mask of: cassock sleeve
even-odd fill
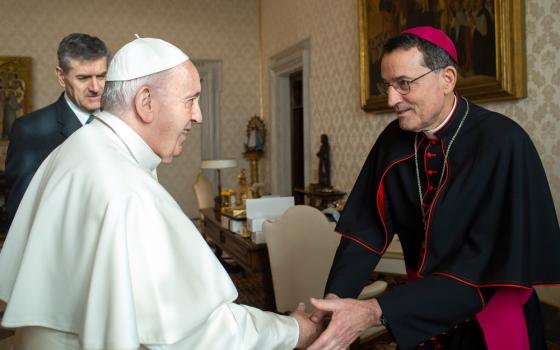
[[[472,316],[482,309],[482,302],[477,289],[443,276],[430,276],[405,284],[385,293],[378,298],[382,311],[385,316],[391,332],[402,349],[410,349],[433,336],[441,334]],[[379,261],[380,257],[349,239],[342,239],[336,254],[327,283],[325,293],[333,293],[342,298],[356,298],[359,294]]]
[[[423,341],[447,331],[458,324],[473,316],[482,309],[483,303],[477,289],[447,277],[432,275],[398,287],[380,296],[378,300],[390,330],[398,344],[403,349],[413,348]]]
[[[342,298],[356,298],[360,293],[364,287],[381,257],[367,250],[353,241],[345,238],[342,238],[334,259],[324,293],[333,293]]]

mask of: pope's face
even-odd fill
[[[107,69],[107,62],[105,57],[92,60],[84,60],[70,59],[68,72],[65,73],[59,66],[56,69],[57,78],[62,87],[64,87],[66,94],[71,101],[84,112],[90,113],[99,109],[101,96],[104,88]]]
[[[177,67],[168,80],[165,87],[159,91],[158,99],[162,102],[158,104],[158,110],[156,122],[159,134],[156,152],[162,159],[163,163],[170,163],[174,157],[178,156],[182,153],[183,145],[186,140],[187,132],[191,129],[193,124],[202,123],[202,116],[199,104],[199,97],[201,89],[199,74],[192,62],[188,61]]]
[[[401,129],[411,131],[429,130],[438,126],[446,116],[447,111],[444,110],[445,96],[448,91],[444,89],[445,82],[440,70],[436,70],[409,84],[411,91],[403,96],[391,86],[387,90],[388,105],[395,110]],[[397,49],[389,53],[384,54],[381,64],[381,78],[389,84],[404,80],[410,81],[430,71],[430,69],[423,65],[423,57],[421,52],[415,48],[409,49]]]

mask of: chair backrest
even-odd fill
[[[203,173],[199,173],[193,185],[193,188],[197,202],[199,210],[214,207],[214,197],[213,193],[212,184],[204,175]]]
[[[305,302],[309,308],[309,297],[323,297],[326,282],[334,256],[340,240],[339,235],[334,232],[334,224],[328,221],[324,214],[315,208],[309,206],[299,205],[290,208],[279,218],[274,221],[266,221],[263,225],[269,256],[277,311],[282,312],[291,311],[297,307],[298,302]]]

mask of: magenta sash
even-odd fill
[[[482,329],[488,350],[529,350],[529,343],[523,307],[534,290],[514,287],[497,287],[492,297],[487,305],[476,316],[477,319]]]
[[[529,343],[523,307],[533,292],[533,289],[514,287],[494,287],[495,291],[489,302],[476,316],[481,327],[488,350],[529,350]],[[408,280],[413,281],[419,279],[418,273],[407,269]]]

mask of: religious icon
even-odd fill
[[[260,117],[254,115],[249,121],[247,127],[245,147],[245,151],[252,151],[263,152],[265,143],[265,132],[266,134],[264,123]]]
[[[14,120],[25,114],[30,112],[31,102],[31,91],[30,87],[31,75],[31,58],[27,57],[0,57],[0,117],[1,139],[8,139]]]

